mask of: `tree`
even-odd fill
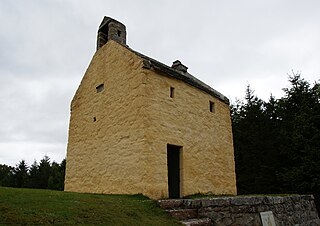
[[[61,176],[61,182],[60,180],[62,190],[64,190],[64,182],[65,178],[66,162],[66,158],[64,158],[60,164]]]
[[[29,169],[28,186],[30,188],[40,188],[40,183],[39,168],[38,164],[36,160],[34,160],[34,161],[30,168]]]
[[[316,82],[312,85],[300,77],[300,74],[294,74],[289,77],[290,87],[285,89],[285,97],[276,100],[272,95],[268,102],[264,102],[255,96],[248,85],[244,102],[238,101],[232,107],[231,112],[234,140],[238,194],[259,193],[313,193],[319,206],[320,182],[320,84]]]
[[[254,91],[247,85],[245,98],[245,102],[236,101],[236,105],[232,105],[232,120],[235,156],[238,193],[242,194],[255,193],[268,193],[276,191],[277,187],[274,182],[274,186],[270,187],[269,181],[274,179],[276,175],[274,160],[276,153],[274,149],[276,141],[274,138],[275,129],[277,125],[276,117],[273,115],[276,107],[276,102],[272,96],[270,98],[271,101],[269,105],[254,95]]]
[[[4,186],[9,187],[14,186],[14,180],[13,178],[14,168],[10,166],[8,166],[4,164],[0,164],[0,186]]]
[[[45,155],[43,159],[40,161],[38,169],[39,177],[39,188],[46,189],[48,188],[48,183],[50,175],[51,167],[50,163],[50,159],[49,157]]]
[[[25,161],[26,160],[21,160],[17,166],[15,168],[13,174],[14,182],[14,186],[20,188],[26,187],[27,186],[28,172],[28,167]]]
[[[33,163],[29,168],[24,160],[20,161],[15,168],[5,165],[0,165],[0,186],[4,186],[36,188],[60,190],[64,190],[64,179],[65,175],[66,159],[63,159],[61,163],[59,164],[55,162],[50,163],[50,159],[48,156],[44,156],[39,165],[35,159]]]
[[[320,194],[320,100],[320,87],[318,82],[312,85],[300,77],[300,74],[294,74],[289,79],[292,87],[284,89],[285,95],[280,101],[280,106],[281,108],[280,115],[283,119],[283,125],[281,129],[282,136],[285,138],[282,143],[281,152],[283,163],[283,168],[279,175],[284,183],[286,190],[299,193],[315,193]]]
[[[51,166],[51,171],[50,176],[48,182],[48,188],[50,189],[59,190],[63,190],[64,188],[64,177],[65,165],[65,161],[64,159],[60,165],[54,161]]]

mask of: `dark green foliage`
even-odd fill
[[[0,165],[0,186],[9,187],[25,188],[23,187],[33,188],[49,189],[58,190],[64,190],[64,182],[66,161],[65,159],[59,164],[55,162],[50,163],[50,158],[45,155],[38,165],[36,161],[29,168],[24,160],[20,161],[18,165],[14,168],[10,166],[4,165]]]
[[[317,198],[320,193],[320,87],[319,82],[311,85],[297,74],[293,74],[289,79],[290,87],[285,89],[285,96],[277,100],[271,96],[268,102],[264,102],[254,95],[249,86],[246,91],[246,97],[244,102],[237,101],[232,107],[232,117],[234,141],[238,194],[263,193],[313,193]]]
[[[48,156],[44,156],[44,158],[40,161],[38,169],[39,173],[39,188],[45,189],[48,188],[48,183],[51,171],[51,169],[50,160]]]
[[[236,166],[237,182],[238,191],[240,194],[259,193],[274,193],[279,192],[276,183],[276,169],[278,168],[279,162],[274,162],[274,158],[278,158],[279,153],[274,151],[279,144],[278,133],[277,129],[280,123],[275,114],[277,107],[277,101],[271,96],[268,104],[255,96],[249,86],[246,88],[246,97],[244,103],[238,101],[236,106],[234,106],[232,110],[233,128]],[[273,184],[269,182],[273,180]]]
[[[14,180],[13,178],[14,168],[10,166],[0,164],[0,186],[14,186]]]
[[[30,188],[39,188],[40,181],[39,172],[39,167],[36,161],[34,161],[34,162],[29,169],[29,173],[28,186]]]
[[[65,159],[60,165],[55,162],[52,163],[51,168],[51,172],[48,181],[48,187],[49,189],[58,190],[63,190],[64,186],[65,165]]]
[[[284,141],[280,151],[284,164],[282,169],[279,173],[279,178],[281,178],[286,189],[293,192],[304,193],[313,193],[318,197],[320,193],[320,88],[319,83],[316,83],[312,86],[307,82],[296,75],[290,78],[291,87],[284,90],[286,94],[281,100],[281,107],[280,116],[283,120],[283,125],[281,131],[281,136],[286,139]]]
[[[19,163],[14,170],[13,179],[14,177],[14,186],[20,188],[26,187],[27,186],[28,172],[28,167],[25,161],[23,160],[19,162]]]

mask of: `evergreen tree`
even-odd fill
[[[319,206],[320,182],[320,86],[319,82],[311,85],[297,74],[293,74],[289,79],[290,87],[285,89],[285,96],[278,100],[271,96],[268,102],[264,102],[255,96],[248,85],[246,92],[245,102],[237,101],[231,108],[231,113],[233,130],[238,194],[259,193],[313,193]]]
[[[60,190],[64,190],[64,182],[65,178],[66,162],[66,158],[64,158],[60,164],[61,175],[60,184],[61,182],[60,186],[62,189]]]
[[[284,89],[286,95],[280,100],[281,112],[280,118],[283,118],[283,125],[281,129],[282,137],[284,137],[281,147],[281,153],[283,164],[283,169],[279,175],[284,183],[285,189],[292,192],[303,193],[315,193],[320,194],[320,100],[319,84],[315,83],[312,87],[307,81],[301,78],[299,74],[295,74],[289,78],[292,87]]]
[[[21,160],[17,166],[15,167],[13,175],[14,181],[14,186],[20,188],[27,187],[28,171],[28,167],[25,161],[26,160]]]
[[[40,161],[38,169],[39,177],[39,188],[46,189],[48,188],[48,183],[51,171],[50,158],[48,156],[44,156],[44,158]]]
[[[28,186],[30,188],[40,188],[40,183],[39,168],[38,164],[36,160],[34,160],[34,161],[30,168],[29,169]]]
[[[15,168],[5,165],[0,165],[0,186],[10,187],[19,187],[38,188],[45,189],[64,190],[64,179],[65,175],[66,159],[63,159],[61,163],[59,164],[55,162],[50,163],[50,159],[48,156],[44,156],[44,158],[40,161],[39,165],[36,160],[33,163],[29,168],[24,160],[20,161]]]
[[[245,100],[244,104],[238,101],[237,105],[233,105],[232,110],[232,117],[235,153],[236,171],[238,192],[242,194],[253,193],[269,192],[267,184],[269,183],[270,179],[275,177],[275,170],[272,164],[268,164],[274,160],[272,160],[273,152],[273,137],[269,132],[267,127],[269,126],[270,117],[266,112],[266,106],[268,106],[268,110],[272,110],[270,106],[256,96],[250,86],[247,86]]]
[[[51,166],[51,171],[50,176],[48,182],[48,188],[50,189],[59,190],[63,190],[64,188],[64,168],[60,167],[62,166],[60,165],[55,162],[53,162]]]
[[[4,164],[0,164],[0,186],[10,187],[14,186],[14,180],[13,176],[14,172],[14,168],[10,166],[8,166]]]

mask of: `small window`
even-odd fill
[[[214,102],[210,101],[209,102],[209,108],[210,112],[214,113],[215,111],[215,109]]]
[[[97,93],[102,92],[104,89],[104,84],[100,84],[100,85],[96,87],[96,89]]]
[[[173,98],[174,98],[174,87],[170,87],[170,97]]]
[[[119,38],[121,35],[121,31],[119,30],[117,30],[117,34]]]
[[[97,118],[96,120],[96,117],[93,117],[93,121],[96,122]]]

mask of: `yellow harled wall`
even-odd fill
[[[145,173],[145,166],[141,154],[144,149],[145,140],[143,127],[144,109],[142,76],[138,73],[141,69],[141,60],[134,54],[114,41],[110,41],[96,52],[75,95],[71,105],[71,114],[67,154],[67,160],[65,186],[66,191],[101,193],[142,193],[141,189],[144,187],[142,179]],[[97,94],[96,87],[103,83],[105,89]]]
[[[145,75],[147,100],[146,112],[147,116],[146,125],[146,138],[148,150],[147,161],[151,163],[148,170],[146,180],[152,197],[168,197],[167,178],[167,143],[182,146],[181,163],[181,195],[184,196],[197,193],[230,194],[236,194],[236,186],[235,171],[232,136],[229,106],[225,103],[210,95],[179,80],[158,74],[149,70],[144,70]],[[209,101],[214,102],[215,106],[214,112],[210,112],[209,107]],[[174,97],[170,98],[170,87],[174,87]]]
[[[181,81],[157,73],[151,70],[142,68],[142,59],[130,50],[111,40],[101,48],[95,54],[76,93],[71,105],[71,114],[67,155],[65,186],[66,191],[97,193],[130,194],[141,193],[155,199],[168,197],[167,176],[167,143],[183,146],[181,158],[182,163],[181,176],[181,195],[186,195],[200,192],[204,193],[209,192],[216,194],[236,194],[236,188],[232,136],[230,119],[229,106],[221,101]],[[209,112],[209,101],[213,101],[215,105],[215,113]],[[101,93],[96,93],[96,87],[103,83],[105,88]],[[175,88],[174,98],[170,97],[170,86]]]

